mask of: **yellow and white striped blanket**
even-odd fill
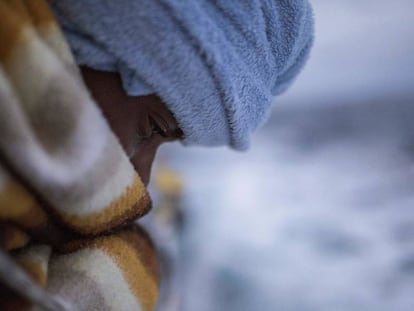
[[[60,296],[79,310],[154,310],[158,289],[157,259],[152,244],[142,230],[130,227],[118,229],[147,212],[150,206],[150,200],[144,186],[118,141],[110,129],[98,106],[94,103],[82,81],[67,44],[45,0],[0,0],[0,246],[7,252],[43,287],[55,296]],[[0,294],[0,310],[30,309],[30,303],[9,293],[4,287]]]

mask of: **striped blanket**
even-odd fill
[[[157,261],[154,249],[146,234],[139,228],[124,225],[149,211],[150,199],[141,180],[134,170],[127,156],[85,87],[63,36],[45,0],[0,0],[0,242],[2,250],[12,257],[44,289],[79,310],[154,310],[158,289]],[[26,310],[32,307],[31,303],[0,285],[0,310]]]

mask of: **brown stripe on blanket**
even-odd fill
[[[0,16],[2,17],[0,20],[0,36],[1,40],[0,45],[0,60],[5,61],[8,56],[12,53],[15,47],[19,44],[19,40],[21,40],[21,33],[24,28],[28,23],[27,21],[18,14],[16,14],[16,9],[14,9],[7,4],[6,1],[0,1]]]
[[[10,222],[18,225],[25,229],[37,229],[46,225],[47,221],[47,216],[34,198],[21,184],[11,178],[0,188],[0,221]]]
[[[157,256],[155,249],[151,240],[144,230],[136,225],[132,225],[113,234],[99,237],[92,239],[87,238],[73,241],[65,245],[61,251],[68,253],[76,252],[83,249],[93,249],[98,248],[108,254],[117,264],[122,271],[123,275],[131,290],[137,298],[141,305],[144,311],[149,311],[153,310],[157,302],[159,283],[159,270]]]
[[[43,270],[40,262],[31,258],[19,258],[16,260],[20,265],[36,283],[43,287],[47,284],[47,275],[46,275],[44,270]]]
[[[153,310],[156,304],[158,296],[158,287],[157,282],[153,279],[155,279],[146,268],[138,256],[139,250],[134,249],[132,245],[117,237],[108,237],[108,241],[100,241],[100,246],[116,261],[123,272],[124,277],[127,281],[132,291],[134,292],[144,311],[149,311]],[[148,256],[148,254],[144,254],[143,256]]]
[[[142,183],[138,176],[136,176],[133,184],[125,190],[123,195],[112,202],[109,207],[98,212],[80,216],[76,215],[70,215],[59,212],[57,215],[63,223],[76,232],[87,235],[95,235],[107,230],[123,224],[134,219],[145,215],[151,208],[151,201],[149,195],[139,187]]]
[[[17,227],[11,224],[0,224],[0,246],[7,251],[15,250],[24,247],[30,240],[30,236],[23,231]]]
[[[21,264],[20,265],[36,283],[42,287],[45,287],[47,282],[48,270],[47,268],[51,252],[51,247],[44,245],[40,245],[36,246],[31,246],[24,249],[18,252],[16,252],[14,256],[17,263]]]
[[[131,225],[126,229],[119,232],[118,236],[131,245],[136,251],[138,256],[143,264],[150,273],[150,275],[154,277],[154,281],[159,285],[160,277],[160,270],[157,253],[155,250],[155,247],[147,232],[137,225]]]
[[[54,15],[46,1],[42,0],[35,0],[37,1],[29,0],[22,0],[24,6],[29,14],[30,18],[32,22],[36,28],[48,27],[56,22]]]

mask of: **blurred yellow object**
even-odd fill
[[[159,191],[165,195],[178,195],[181,193],[183,186],[183,181],[180,175],[174,171],[170,168],[162,164],[158,169],[155,178],[155,184]]]

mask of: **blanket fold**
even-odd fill
[[[16,259],[39,284],[59,296],[61,288],[65,292],[78,285],[75,277],[72,283],[67,281],[72,270],[83,265],[91,265],[85,257],[98,252],[104,268],[106,263],[111,268],[98,270],[100,280],[114,278],[124,290],[118,293],[116,284],[99,283],[99,290],[109,310],[130,310],[131,304],[145,310],[153,310],[156,301],[158,276],[153,268],[148,270],[144,264],[147,257],[156,262],[155,250],[151,247],[140,248],[141,244],[129,242],[148,238],[142,231],[137,230],[117,235],[116,230],[150,210],[150,199],[145,187],[101,112],[84,85],[67,44],[46,1],[42,0],[0,0],[0,243],[2,248],[16,254]],[[84,245],[72,255],[57,255],[56,251],[64,248],[68,242],[86,238],[101,242]],[[86,289],[79,300],[75,296],[65,295],[81,306],[83,302],[93,300]],[[39,245],[47,243],[52,248],[50,258]],[[120,258],[112,252],[126,251],[126,258]],[[131,261],[135,268],[129,269],[123,260]],[[108,297],[118,297],[114,303],[109,303]]]

